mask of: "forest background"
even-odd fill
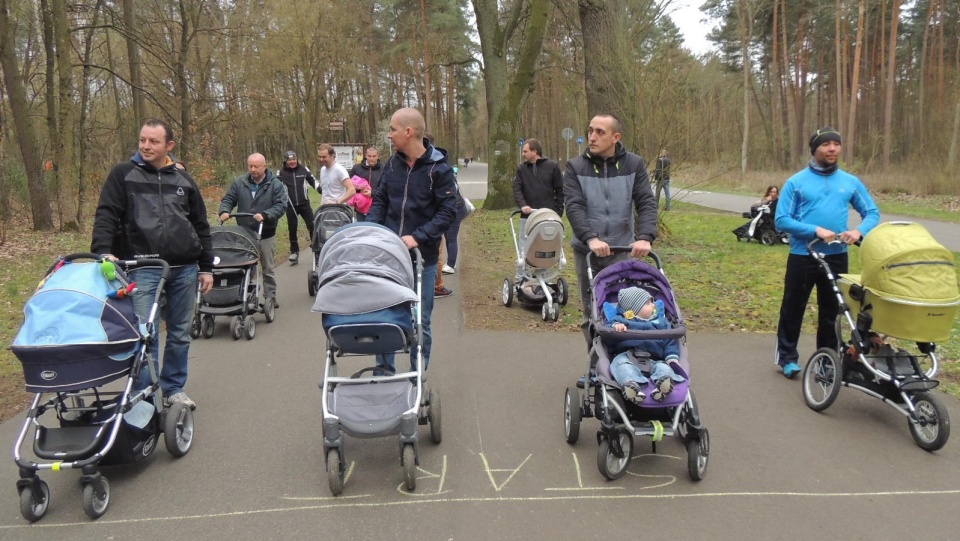
[[[808,161],[807,137],[817,126],[832,125],[844,134],[844,168],[882,180],[870,184],[873,190],[957,195],[960,130],[960,3],[942,0],[706,0],[699,7],[713,23],[712,51],[697,57],[683,47],[683,38],[668,14],[674,9],[670,0],[99,0],[0,0],[0,244],[11,228],[25,226],[38,230],[84,230],[110,166],[134,154],[140,121],[152,115],[172,122],[178,138],[176,153],[206,190],[220,190],[252,152],[262,152],[276,168],[285,149],[297,150],[312,167],[318,142],[372,143],[386,149],[387,118],[398,107],[411,106],[424,110],[429,130],[456,161],[468,156],[491,163],[487,209],[512,207],[510,180],[519,156],[519,139],[535,137],[543,141],[546,155],[562,161],[584,148],[561,135],[565,127],[582,136],[589,117],[599,111],[612,111],[623,118],[625,146],[651,158],[667,147],[678,166],[696,164],[741,179],[757,171],[790,171]]]

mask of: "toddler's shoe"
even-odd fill
[[[651,397],[654,401],[660,402],[673,391],[673,380],[669,377],[665,377],[655,383],[655,390],[652,392]]]
[[[636,404],[642,403],[645,398],[645,395],[640,388],[639,384],[631,381],[624,385],[622,393],[626,399]]]
[[[788,379],[793,379],[801,370],[800,366],[796,363],[792,362],[787,364],[782,367],[782,372],[784,376]]]

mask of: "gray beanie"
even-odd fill
[[[625,313],[632,310],[637,315],[645,304],[652,301],[652,297],[650,293],[639,287],[628,287],[618,291],[618,304],[621,310]]]

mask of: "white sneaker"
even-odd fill
[[[181,391],[170,396],[164,399],[164,406],[171,406],[175,403],[181,403],[188,407],[192,410],[196,410],[196,403],[189,398],[185,393]]]
[[[453,274],[456,272],[455,269],[446,264],[442,267],[442,273],[445,274]]]

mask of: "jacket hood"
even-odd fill
[[[144,159],[141,153],[138,151],[129,159],[138,166],[153,172],[163,171],[175,168],[175,163],[168,155],[167,164],[160,168],[159,170]]]
[[[434,164],[447,161],[447,150],[430,145],[428,141],[424,138],[424,143],[426,148],[426,152],[421,157],[417,159],[417,163]],[[396,154],[402,157],[406,160],[407,156],[399,150]]]
[[[622,143],[618,141],[615,145],[615,151],[613,156],[609,158],[606,158],[607,161],[614,161],[623,157],[627,152]],[[605,159],[596,155],[592,154],[588,148],[583,154],[584,158],[592,162],[598,163],[602,163]]]
[[[273,172],[273,171],[268,168],[264,170],[265,172],[264,180],[259,184],[261,185],[269,181],[274,178],[278,178]],[[243,177],[247,183],[253,183],[250,173],[246,173]]]

